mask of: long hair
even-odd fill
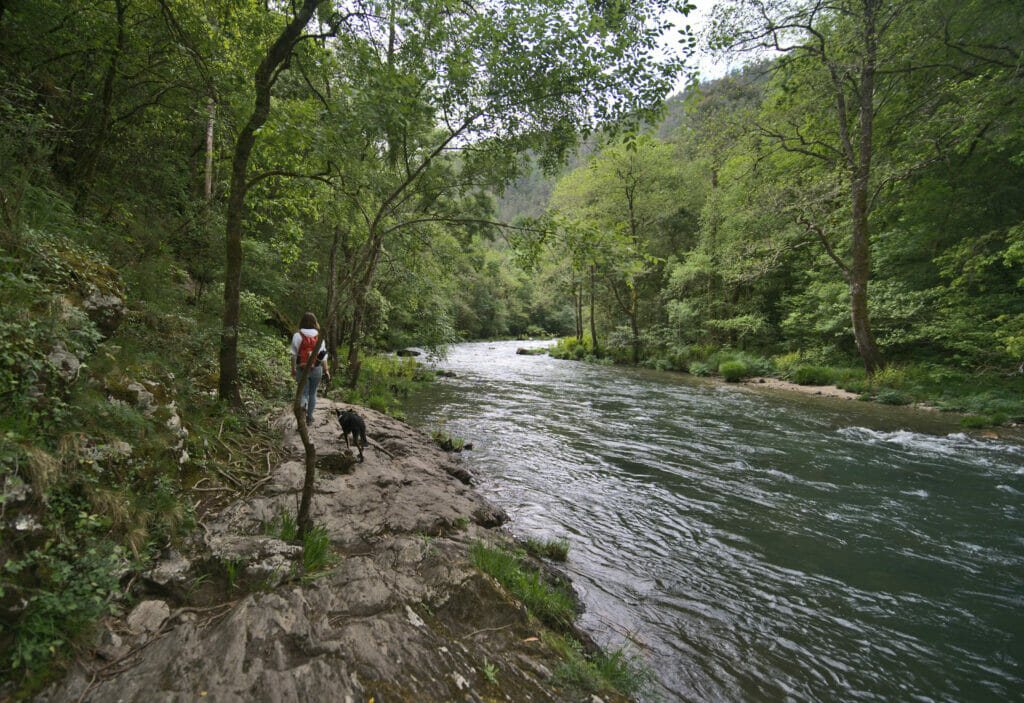
[[[302,329],[313,329],[320,330],[320,326],[314,313],[308,311],[303,314],[299,326]]]

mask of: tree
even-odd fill
[[[338,180],[340,194],[351,203],[361,230],[349,241],[357,242],[347,296],[351,309],[348,368],[350,384],[357,380],[366,306],[388,238],[437,222],[469,232],[500,226],[482,203],[482,192],[500,189],[522,171],[524,152],[531,151],[548,167],[558,163],[579,138],[606,124],[642,118],[671,87],[671,78],[681,65],[679,56],[658,57],[657,38],[667,27],[656,15],[675,4],[664,0],[635,4],[627,10],[576,5],[560,0],[534,0],[484,11],[453,11],[449,4],[390,5],[386,19],[366,25],[358,35],[344,35],[338,45],[342,51],[338,115],[355,118],[356,130],[346,132],[337,144],[346,154],[344,173]]]
[[[1006,61],[1008,44],[979,42],[979,32],[944,0],[739,0],[719,6],[713,43],[719,50],[776,53],[773,85],[756,126],[759,137],[779,152],[786,152],[793,174],[781,189],[796,219],[823,247],[848,284],[853,335],[865,368],[872,373],[884,363],[871,328],[867,285],[871,276],[872,219],[880,198],[892,192],[913,173],[940,158],[962,137],[934,117],[953,98],[956,84],[978,79],[997,55]],[[975,4],[971,12],[997,11],[1003,17],[1007,12],[1007,4],[997,0]],[[837,218],[841,201],[846,200],[847,215]],[[835,235],[846,229],[845,244]]]
[[[245,196],[252,184],[249,175],[249,161],[259,130],[266,122],[270,114],[272,90],[282,71],[288,67],[288,61],[305,28],[323,0],[305,0],[270,45],[258,67],[253,78],[254,92],[252,112],[240,131],[235,144],[231,172],[231,182],[226,211],[226,243],[224,299],[224,310],[219,359],[220,374],[219,385],[219,397],[233,405],[241,405],[238,383],[238,339],[242,261],[242,237]]]
[[[591,281],[591,307],[593,311],[595,275],[602,278],[619,311],[629,321],[633,362],[638,363],[641,352],[641,288],[645,278],[652,272],[655,259],[648,252],[656,236],[656,228],[672,210],[678,199],[674,170],[675,150],[645,135],[611,146],[596,154],[587,165],[573,172],[557,183],[550,203],[574,223],[566,228],[567,246],[575,270]],[[596,333],[591,312],[592,336]]]

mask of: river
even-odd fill
[[[611,367],[515,354],[516,348],[541,342],[458,344],[435,366],[456,372],[411,398],[406,412],[411,423],[427,431],[439,428],[476,445],[464,455],[484,495],[510,512],[512,531],[521,537],[568,538],[571,546],[567,567],[587,608],[579,623],[607,646],[624,646],[642,657],[657,675],[655,699],[674,701],[1024,701],[1024,445],[968,435],[942,415],[853,401],[765,391],[653,370]]]

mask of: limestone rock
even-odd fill
[[[106,338],[111,336],[124,320],[127,310],[123,300],[119,297],[114,295],[106,295],[96,291],[83,301],[83,308],[89,317],[97,326]]]
[[[75,355],[68,351],[62,342],[58,342],[47,357],[48,361],[55,367],[65,383],[70,384],[76,380],[80,371],[81,363]]]
[[[150,582],[169,592],[186,590],[192,580],[190,572],[192,566],[191,561],[183,556],[179,551],[171,549],[166,559],[161,560],[151,571],[145,573],[144,577]]]
[[[170,616],[170,609],[167,603],[161,600],[148,600],[140,603],[132,610],[127,619],[127,626],[134,633],[158,633],[163,625]]]
[[[154,410],[155,399],[153,394],[144,386],[138,382],[132,382],[127,386],[127,390],[133,403],[146,415],[152,414]]]
[[[429,437],[383,414],[360,407],[372,443],[351,474],[318,471],[311,504],[312,521],[326,530],[337,564],[312,579],[290,578],[303,548],[264,534],[265,524],[296,513],[304,475],[302,448],[290,408],[277,419],[289,456],[255,494],[203,519],[203,530],[189,539],[190,557],[173,552],[146,576],[146,584],[168,593],[174,609],[184,604],[185,591],[203,574],[220,583],[223,611],[183,612],[168,622],[166,606],[150,605],[152,620],[132,611],[128,629],[135,633],[144,625],[161,636],[129,640],[131,666],[94,680],[93,673],[110,661],[77,662],[64,679],[36,699],[45,703],[86,698],[95,703],[123,701],[194,701],[200,693],[215,701],[384,701],[393,702],[506,700],[521,703],[585,703],[590,697],[553,688],[550,678],[560,661],[540,637],[537,623],[495,580],[471,566],[469,549],[476,539],[503,540],[499,532],[488,533],[508,516],[451,474],[452,461]],[[309,433],[320,457],[344,456],[345,447],[334,414],[347,405],[321,400]],[[223,571],[230,560],[232,579],[242,573],[252,589],[223,583]],[[197,589],[189,591],[189,604],[211,605],[212,584],[197,602]],[[497,671],[497,684],[484,677],[485,665]],[[475,524],[467,530],[454,528],[468,516]]]

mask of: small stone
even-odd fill
[[[96,654],[107,661],[115,661],[121,658],[127,653],[128,649],[124,644],[122,638],[114,632],[106,631],[104,634],[100,644],[96,650]]]
[[[405,605],[405,609],[407,617],[409,621],[413,626],[420,627],[425,627],[425,622],[408,606],[410,605]]]
[[[16,531],[37,533],[42,531],[43,527],[34,515],[21,515],[16,518],[14,527],[15,526]]]
[[[78,376],[80,370],[81,364],[75,355],[68,351],[62,342],[58,342],[47,357],[47,359],[58,371],[66,383],[72,383]]]
[[[170,616],[169,606],[166,602],[159,600],[150,600],[142,602],[134,608],[128,617],[127,624],[130,630],[136,633],[157,633]]]
[[[156,567],[146,574],[147,578],[159,585],[165,587],[171,584],[176,584],[184,586],[189,579],[189,571],[192,563],[176,550],[171,550],[167,559],[160,562]]]
[[[149,391],[141,383],[133,382],[126,387],[133,399],[135,404],[143,413],[148,415],[152,413],[155,399],[153,394]]]

